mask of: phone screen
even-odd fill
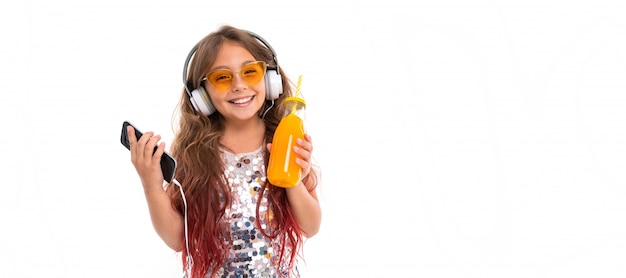
[[[173,179],[176,167],[176,161],[171,155],[166,152],[165,151],[161,157],[160,163],[165,182],[171,183]],[[125,146],[130,151],[130,144],[127,131],[127,128],[129,125],[133,127],[135,131],[135,135],[138,140],[143,134],[133,125],[129,121],[124,121],[122,128],[121,135],[121,144]],[[157,147],[155,147],[153,152],[156,151]]]

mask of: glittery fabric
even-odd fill
[[[222,149],[222,157],[225,163],[225,176],[232,190],[232,205],[226,212],[227,219],[230,230],[231,241],[229,245],[231,249],[227,261],[219,272],[217,277],[254,277],[258,278],[265,277],[280,277],[279,272],[283,273],[282,277],[299,277],[296,266],[295,273],[289,276],[287,262],[282,265],[278,266],[278,252],[280,248],[279,242],[265,237],[258,229],[267,229],[268,219],[272,217],[272,212],[268,211],[267,190],[262,198],[259,193],[266,180],[266,171],[264,163],[262,147],[253,152],[234,154]],[[256,220],[256,205],[261,197],[259,212],[261,227],[257,227]],[[290,258],[290,253],[286,252],[284,258]]]

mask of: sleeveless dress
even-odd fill
[[[221,155],[225,165],[225,177],[231,189],[232,201],[231,208],[227,208],[225,216],[230,228],[230,250],[227,260],[219,271],[217,277],[247,277],[251,278],[280,277],[300,277],[297,267],[297,262],[294,263],[294,273],[289,273],[288,263],[292,250],[286,250],[284,256],[286,262],[281,265],[277,265],[279,261],[279,251],[281,247],[278,239],[272,240],[264,236],[259,229],[266,229],[268,225],[268,219],[272,217],[272,212],[268,210],[267,189],[262,197],[259,193],[266,180],[266,171],[264,163],[264,157],[263,146],[254,152],[234,154],[226,150],[221,150]],[[260,202],[259,215],[256,214],[256,207],[260,197]],[[257,227],[256,217],[260,217],[261,227]]]

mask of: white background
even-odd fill
[[[301,266],[303,277],[626,277],[626,6],[623,1],[596,0],[464,1],[313,1],[309,4],[265,1],[57,1],[3,0],[0,6],[0,129],[2,189],[0,193],[0,277],[181,277],[180,258],[163,244],[151,226],[141,186],[119,137],[123,120],[131,120],[143,131],[157,131],[168,145],[172,139],[171,117],[181,92],[183,62],[192,45],[223,23],[257,32],[273,45],[280,64],[294,81],[303,74],[302,91],[308,102],[307,126],[315,144],[314,156],[322,169],[323,181],[319,189],[324,216],[321,232],[305,244],[306,265]]]

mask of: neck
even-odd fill
[[[254,151],[260,147],[263,144],[265,135],[265,124],[261,118],[253,118],[255,119],[243,122],[226,122],[223,135],[220,143],[234,153],[249,152]]]

